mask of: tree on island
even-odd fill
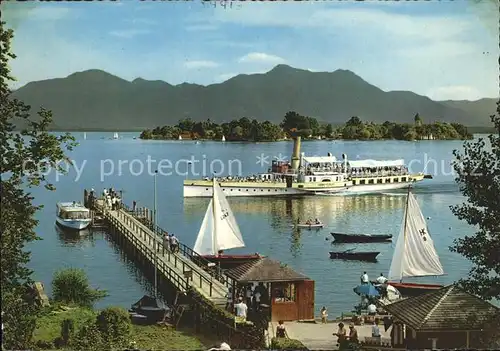
[[[71,150],[74,145],[74,139],[69,135],[56,136],[47,132],[47,128],[52,120],[51,112],[43,109],[38,112],[38,119],[30,118],[30,107],[18,100],[12,98],[8,84],[15,80],[11,77],[8,62],[16,57],[11,51],[11,43],[14,31],[6,28],[6,22],[0,21],[1,58],[0,105],[0,119],[2,135],[0,142],[2,151],[1,178],[1,187],[0,191],[1,203],[0,227],[2,232],[1,239],[1,293],[3,333],[3,346],[7,349],[30,349],[38,309],[32,295],[31,286],[33,282],[31,278],[32,271],[26,267],[30,259],[30,254],[24,246],[29,243],[39,239],[34,230],[38,222],[35,218],[35,213],[43,207],[32,204],[33,198],[28,190],[32,187],[43,186],[51,191],[55,188],[44,176],[44,171],[50,168],[64,172],[58,161],[67,159],[63,149]],[[19,133],[15,131],[16,125],[27,125],[26,129]]]
[[[455,240],[450,250],[460,254],[472,262],[472,267],[467,278],[460,279],[459,283],[465,290],[486,300],[496,299],[500,301],[500,101],[497,105],[497,115],[490,116],[497,132],[488,137],[490,148],[482,137],[477,141],[464,143],[464,151],[454,150],[455,157],[454,168],[457,174],[456,181],[460,185],[460,190],[467,199],[465,203],[451,207],[452,212],[460,219],[477,228],[475,233]],[[500,347],[500,313],[491,323],[484,342],[486,347],[491,348]]]

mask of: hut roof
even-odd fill
[[[295,271],[286,265],[266,257],[265,257],[252,261],[226,271],[227,276],[239,282],[268,282],[289,281],[308,280],[308,277]]]
[[[429,293],[415,297],[402,300],[383,306],[384,309],[396,318],[417,331],[432,330],[479,330],[499,312],[499,309],[493,305],[477,297],[463,291],[455,285],[451,285]]]

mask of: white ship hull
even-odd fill
[[[86,228],[90,225],[91,221],[91,219],[61,219],[60,217],[56,217],[56,222],[61,226],[68,229],[77,230],[82,230]]]
[[[275,186],[269,185],[264,187],[260,186],[225,186],[223,182],[219,184],[227,197],[242,197],[275,196],[296,196],[319,195],[329,195],[336,196],[362,194],[368,194],[381,192],[385,192],[392,190],[406,188],[414,182],[406,182],[368,185],[353,185],[348,187],[304,189],[295,188],[287,188],[284,184],[280,183]],[[204,185],[184,185],[183,189],[184,197],[188,198],[195,197],[212,197],[212,188]]]

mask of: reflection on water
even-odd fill
[[[376,216],[382,211],[400,211],[404,206],[406,197],[387,194],[378,194],[376,195],[354,196],[334,196],[328,197],[316,196],[297,198],[229,198],[230,206],[235,214],[239,213],[270,214],[273,219],[272,226],[282,226],[284,218],[288,222],[292,221],[295,222],[299,219],[303,222],[309,218],[318,218],[326,224],[350,218],[351,214],[360,212],[365,216]],[[184,198],[184,213],[188,218],[197,217],[202,217],[208,203],[207,199]]]
[[[93,231],[88,228],[79,231],[73,230],[67,230],[56,224],[54,226],[59,240],[63,246],[84,247],[91,247],[95,246],[95,241],[93,235]]]

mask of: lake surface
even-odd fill
[[[69,238],[55,227],[56,202],[82,200],[84,188],[92,188],[101,193],[104,187],[123,190],[124,201],[129,204],[135,199],[139,206],[153,207],[154,184],[152,175],[157,166],[151,162],[150,173],[147,168],[148,159],[159,161],[163,159],[161,173],[157,178],[158,220],[161,227],[176,234],[183,243],[193,246],[209,199],[182,199],[182,182],[187,168],[192,173],[202,173],[204,159],[207,176],[210,171],[210,162],[215,159],[214,167],[224,166],[226,174],[232,170],[233,176],[240,164],[243,175],[265,172],[269,166],[258,162],[263,159],[268,162],[275,156],[290,158],[293,142],[263,143],[236,143],[177,141],[140,141],[137,133],[122,133],[119,140],[110,140],[112,133],[87,133],[87,139],[83,141],[83,133],[74,133],[80,144],[70,155],[79,170],[86,161],[80,175],[74,170],[57,180],[54,193],[34,188],[35,202],[46,206],[38,215],[40,222],[36,232],[44,239],[30,245],[32,256],[31,266],[35,271],[35,278],[44,282],[50,294],[50,282],[55,271],[63,267],[79,267],[85,269],[93,286],[108,290],[110,295],[101,301],[97,306],[116,305],[128,307],[152,288],[133,264],[128,262],[104,233],[98,232],[79,238]],[[350,309],[360,300],[351,289],[358,284],[361,273],[366,270],[372,279],[382,273],[387,274],[392,256],[393,244],[360,244],[359,249],[373,249],[381,252],[378,263],[347,262],[329,259],[329,251],[355,247],[330,244],[330,231],[350,233],[390,233],[397,236],[402,222],[405,197],[393,194],[340,197],[324,196],[293,199],[273,198],[228,198],[246,241],[247,248],[231,250],[235,253],[258,252],[285,263],[316,281],[316,312],[323,306],[327,306],[332,317]],[[343,152],[351,159],[403,159],[411,164],[412,171],[422,171],[428,161],[427,172],[434,175],[434,179],[416,185],[415,194],[428,221],[429,228],[447,275],[415,280],[423,282],[448,284],[468,274],[469,265],[467,261],[448,250],[454,238],[473,232],[474,228],[456,219],[448,206],[460,203],[463,199],[454,180],[450,163],[453,158],[452,151],[461,148],[462,141],[426,141],[414,142],[392,141],[310,141],[302,143],[302,151],[309,155],[325,155],[330,152],[339,158]],[[319,217],[328,227],[319,231],[297,231],[291,228],[291,222],[297,218]],[[175,169],[177,163],[178,174],[166,174]],[[53,173],[48,177],[56,181],[57,176]],[[192,158],[191,164],[180,160]],[[145,169],[140,173],[140,163]]]

